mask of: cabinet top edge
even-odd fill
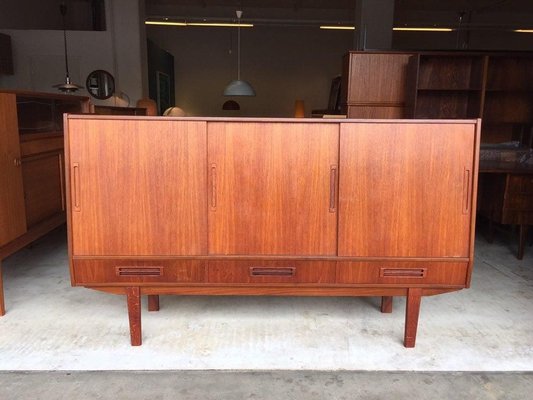
[[[157,116],[135,116],[113,115],[77,114],[66,114],[66,118],[71,119],[106,120],[166,121],[180,121],[203,122],[248,122],[289,123],[331,123],[335,124],[354,123],[364,123],[368,124],[379,123],[397,123],[420,124],[476,124],[482,121],[479,119],[360,119],[338,118],[282,118],[240,117],[179,117]]]
[[[59,93],[37,92],[22,90],[0,89],[0,94],[11,94],[24,97],[44,98],[51,99],[63,100],[84,101],[89,101],[89,97],[80,95],[65,94]]]

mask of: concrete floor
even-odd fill
[[[154,313],[143,312],[143,347],[130,347],[125,298],[70,286],[64,229],[59,229],[33,245],[6,259],[3,265],[8,313],[0,319],[0,371],[0,399],[146,398],[155,385],[161,385],[161,389],[151,393],[150,398],[255,398],[335,398],[398,399],[409,393],[411,398],[466,398],[459,395],[468,393],[468,399],[526,399],[532,391],[533,349],[533,248],[528,246],[524,260],[518,261],[514,255],[515,242],[502,235],[496,244],[489,246],[481,236],[476,242],[476,263],[471,289],[423,299],[416,349],[406,349],[402,346],[404,309],[404,299],[396,299],[394,314],[380,314],[378,298],[195,297],[166,296],[161,298],[161,312]]]
[[[150,400],[220,400],[231,399],[276,400],[285,399],[300,400],[345,399],[388,400],[416,399],[433,400],[485,400],[527,400],[533,391],[533,373],[431,373],[377,372],[265,371],[184,371],[128,372],[94,372],[0,373],[0,399],[5,400],[31,399],[36,400],[91,400],[95,399]]]

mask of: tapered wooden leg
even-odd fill
[[[159,311],[160,306],[159,305],[159,295],[148,295],[148,311]]]
[[[392,313],[393,305],[393,297],[391,296],[382,296],[381,301],[381,312],[384,313]]]
[[[142,344],[141,314],[140,287],[127,287],[126,289],[129,320],[131,343],[132,346],[138,346]]]
[[[418,288],[409,288],[406,303],[405,333],[404,334],[404,346],[408,348],[415,347],[416,338],[421,298],[422,289]]]
[[[2,264],[0,259],[0,316],[6,315],[5,314],[5,307],[4,298],[3,281]]]
[[[524,251],[525,244],[527,239],[528,227],[527,225],[520,225],[519,238],[519,245],[517,257],[520,261],[521,260],[523,259]]]

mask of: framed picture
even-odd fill
[[[156,72],[157,90],[157,104],[159,115],[163,115],[164,111],[168,108],[172,106],[170,94],[171,94],[170,82],[170,78],[168,74],[158,71]]]

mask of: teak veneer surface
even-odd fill
[[[469,286],[473,260],[473,242],[480,121],[352,120],[337,121],[278,119],[183,118],[90,116],[68,116],[66,144],[68,224],[72,283],[107,292],[127,295],[132,345],[142,344],[139,295],[149,295],[149,310],[158,311],[158,294],[210,295],[382,296],[382,312],[392,312],[392,296],[408,296],[404,345],[414,347],[421,297],[459,290]]]

